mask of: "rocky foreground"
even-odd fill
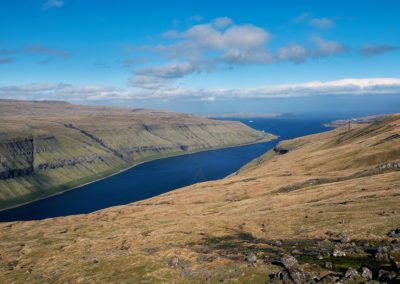
[[[99,211],[90,214],[56,218],[39,221],[6,223],[0,224],[0,283],[64,282],[71,283],[218,283],[222,282],[233,283],[372,283],[377,282],[396,283],[400,282],[400,113],[366,125],[355,125],[279,143],[275,148],[242,168],[237,175],[221,180],[202,183],[183,188],[146,200]]]
[[[250,128],[239,122],[213,120],[191,115],[155,110],[109,107],[75,105],[64,102],[43,102],[0,100],[0,209],[41,198],[112,174],[136,164],[148,160],[198,151],[259,142],[271,140],[273,136]]]

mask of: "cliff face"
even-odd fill
[[[190,152],[265,141],[273,136],[252,129],[238,122],[219,121],[202,118],[191,115],[162,111],[109,107],[98,107],[75,105],[59,102],[32,102],[0,101],[0,208],[13,205],[51,194],[105,176],[142,161]]]
[[[0,179],[8,179],[31,174],[33,173],[34,150],[33,145],[33,138],[26,138],[24,139],[18,139],[0,142],[0,153],[3,153],[0,157]]]
[[[0,281],[7,283],[25,283],[40,280],[49,282],[144,283],[219,283],[223,281],[237,283],[271,283],[271,275],[291,277],[313,276],[318,280],[330,273],[332,278],[339,277],[343,283],[365,283],[366,279],[358,281],[343,277],[349,266],[356,270],[362,267],[377,268],[373,274],[374,279],[395,284],[400,278],[394,267],[400,260],[400,142],[400,113],[368,125],[352,125],[350,129],[344,127],[323,133],[281,142],[277,147],[244,167],[238,175],[225,179],[201,183],[173,191],[147,200],[110,208],[88,214],[48,219],[37,221],[0,224]],[[286,253],[295,255],[301,266],[294,260],[295,271],[287,271],[276,265]],[[334,283],[327,278],[320,283]]]

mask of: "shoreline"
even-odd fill
[[[29,201],[16,205],[0,209],[0,213],[1,212],[13,209],[33,203],[42,200],[53,197],[84,186],[94,183],[121,173],[131,169],[142,164],[153,161],[174,157],[193,154],[201,152],[212,151],[223,149],[246,146],[256,144],[262,143],[266,143],[279,138],[280,137],[272,134],[272,138],[268,140],[264,139],[260,141],[256,141],[237,145],[224,147],[224,146],[213,148],[196,151],[185,153],[180,153],[173,155],[152,159],[151,159],[136,163],[123,169],[111,174],[80,185],[58,192],[42,197]],[[15,221],[9,221],[12,222],[17,222]],[[230,177],[233,173],[229,175]]]

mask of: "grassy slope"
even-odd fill
[[[0,179],[0,208],[6,207],[49,195],[106,176],[143,161],[198,151],[265,141],[273,137],[254,130],[238,122],[219,121],[202,118],[190,115],[161,111],[138,109],[73,105],[61,102],[40,102],[8,101],[2,100],[0,105],[0,174],[9,170],[16,172],[22,170],[29,171],[31,165],[33,172],[8,178]],[[34,153],[31,157],[32,148]]]
[[[368,240],[372,246],[388,239],[385,233],[399,226],[400,178],[399,168],[377,169],[378,165],[400,161],[400,143],[397,137],[400,132],[400,115],[398,114],[369,125],[354,125],[350,131],[345,128],[339,128],[328,132],[281,142],[277,148],[290,150],[284,156],[271,152],[231,178],[197,184],[129,205],[110,208],[89,214],[29,222],[18,222],[1,225],[0,242],[1,265],[0,280],[11,282],[32,281],[39,276],[48,281],[142,283],[155,282],[176,283],[199,282],[209,279],[211,284],[226,278],[245,283],[266,283],[269,274],[279,269],[271,264],[287,251],[307,251],[314,240],[328,241],[336,233],[347,231],[358,244]],[[362,264],[379,265],[362,254],[348,257],[328,260],[341,267],[356,266]],[[305,254],[299,257],[308,263],[318,273],[327,273],[318,264],[318,259]],[[255,252],[262,261],[257,267],[249,267],[244,260],[249,251]],[[166,264],[174,255],[179,258],[179,266],[174,268]],[[274,240],[281,240],[285,243],[280,247],[273,246]],[[63,272],[56,274],[57,268]],[[32,268],[32,273],[25,272]]]

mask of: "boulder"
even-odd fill
[[[339,235],[340,241],[342,243],[348,243],[352,240],[351,239],[350,235],[346,233],[343,233]]]
[[[360,271],[360,273],[361,277],[367,279],[367,280],[371,280],[373,276],[372,272],[369,268],[365,267],[362,267]]]
[[[345,276],[344,276],[346,279],[355,280],[360,277],[360,274],[354,269],[350,267],[350,269],[349,267],[345,273]]]
[[[334,252],[331,254],[335,257],[342,257],[346,256],[346,253],[345,252],[340,250],[336,248],[332,251]]]
[[[289,269],[295,266],[297,266],[299,265],[297,259],[294,257],[290,255],[286,255],[281,258],[281,262],[286,269]]]
[[[281,281],[285,284],[293,283],[292,279],[291,279],[287,270],[282,270],[277,272],[276,272],[272,280],[273,283],[280,283]]]
[[[297,283],[295,284],[311,283],[313,276],[313,275],[306,273],[300,265],[299,265],[297,259],[290,255],[286,255],[281,258],[281,262],[285,269],[280,271],[276,273],[274,279],[276,280],[274,281],[281,280],[284,284],[289,283]]]
[[[257,256],[253,253],[251,252],[247,255],[246,260],[248,262],[249,262],[253,263],[257,261]]]

